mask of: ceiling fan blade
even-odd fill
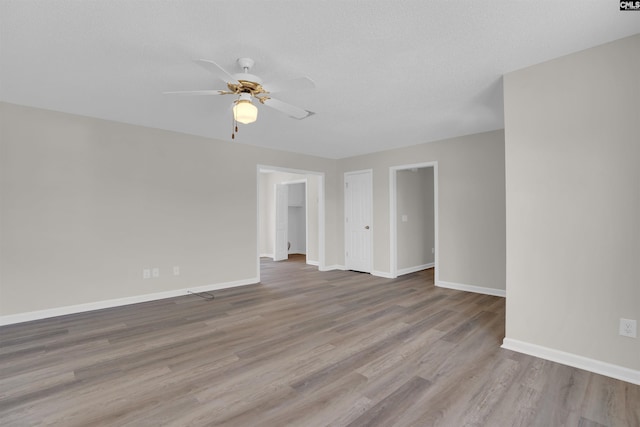
[[[204,59],[197,59],[196,62],[211,72],[224,82],[227,83],[239,84],[239,82],[229,73],[213,61]]]
[[[262,85],[266,92],[273,93],[287,91],[309,89],[315,88],[315,84],[312,80],[307,77],[301,77],[299,78],[283,81],[270,82]]]
[[[222,95],[231,93],[229,91],[219,90],[192,90],[190,91],[173,91],[163,92],[163,94],[188,95]]]
[[[300,120],[315,114],[314,112],[308,111],[292,105],[273,98],[269,98],[264,100],[263,104],[268,106],[285,114],[293,118]]]

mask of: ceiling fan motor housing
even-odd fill
[[[237,62],[242,69],[245,70],[251,69],[255,63],[253,59],[245,57],[241,58],[237,58]]]

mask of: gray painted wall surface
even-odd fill
[[[496,131],[338,161],[226,142],[61,113],[1,103],[0,210],[0,316],[256,278],[258,273],[257,165],[325,172],[326,266],[343,265],[343,171],[372,168],[374,172],[374,270],[389,272],[389,166],[438,160],[440,169],[440,213],[441,280],[502,289],[504,285],[504,151],[503,131]],[[142,268],[160,267],[160,279],[142,280]],[[181,276],[171,276],[173,265],[181,266]]]
[[[440,279],[447,282],[498,289],[505,289],[505,204],[504,181],[504,130],[488,132],[339,160],[339,173],[372,168],[373,172],[373,232],[374,252],[373,267],[375,271],[390,272],[390,236],[389,215],[390,211],[389,172],[390,167],[438,161]],[[336,205],[342,211],[344,203],[340,199]],[[337,233],[343,236],[343,228]]]
[[[640,340],[618,336],[619,317],[640,320],[640,88],[640,34],[505,75],[507,251],[507,303],[506,334],[508,338],[567,352],[633,369],[640,370]]]
[[[336,202],[335,161],[112,122],[2,103],[0,107],[0,231],[0,316],[256,278],[257,274],[257,164],[323,172],[327,173],[326,192],[326,220],[328,229],[336,229]],[[335,264],[342,245],[331,233],[326,236],[327,263]],[[143,280],[142,268],[160,268],[160,278]],[[181,276],[171,275],[174,265],[180,265]]]

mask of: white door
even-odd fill
[[[275,232],[274,261],[280,261],[288,258],[288,185],[284,184],[276,184],[276,199]]]
[[[347,269],[364,272],[371,273],[372,242],[372,171],[367,171],[345,173],[345,265]]]

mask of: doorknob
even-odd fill
[[[370,227],[368,225],[364,227],[364,228],[368,230]]]

